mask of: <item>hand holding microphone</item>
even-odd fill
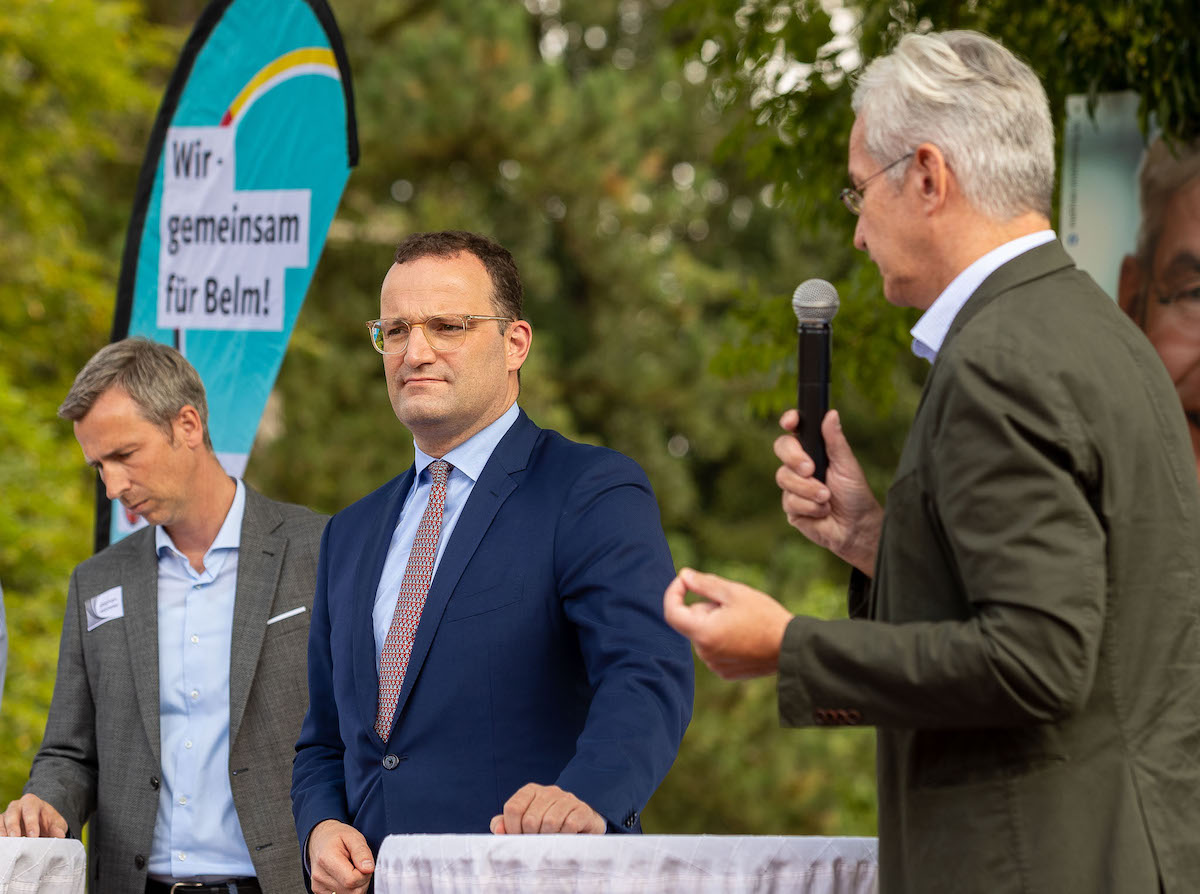
[[[828,413],[830,378],[830,321],[838,310],[838,296],[832,284],[815,278],[802,283],[795,291],[792,304],[798,320],[798,406],[781,417],[781,426],[796,436],[785,435],[776,440],[774,450],[782,464],[775,477],[783,493],[782,505],[789,522],[811,540],[868,574],[872,574],[882,520],[882,507],[878,504],[842,431],[838,413]]]

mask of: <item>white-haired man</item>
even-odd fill
[[[1161,357],[1176,388],[1187,421],[1197,468],[1200,475],[1200,140],[1188,146],[1170,147],[1160,138],[1151,144],[1143,161],[1139,177],[1142,214],[1137,250],[1123,260],[1118,295],[1120,304],[1145,333]]]
[[[1055,153],[1047,98],[1033,71],[992,40],[968,31],[907,37],[864,72],[855,92],[845,204],[859,216],[854,241],[880,268],[888,301],[925,311],[913,331],[915,351],[933,364],[884,509],[874,500],[833,411],[822,422],[830,460],[825,482],[813,478],[813,463],[790,435],[776,441],[783,506],[792,525],[854,566],[848,621],[795,617],[766,594],[685,568],[664,594],[667,619],[691,638],[705,663],[727,678],[777,673],[781,717],[789,726],[861,724],[877,726],[881,888],[882,892],[1184,892],[1200,890],[1200,854],[1193,831],[1200,822],[1200,497],[1187,436],[1170,380],[1145,338],[1094,283],[1075,268],[1048,225]],[[687,606],[688,590],[707,599]]]

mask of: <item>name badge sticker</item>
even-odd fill
[[[87,628],[89,632],[108,621],[123,617],[123,598],[122,589],[119,585],[87,600],[85,607],[87,620]]]

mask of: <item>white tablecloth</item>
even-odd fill
[[[799,894],[873,894],[877,889],[878,840],[871,838],[616,835],[590,836],[399,835],[386,837],[379,852],[375,873],[376,894],[499,892],[547,894],[554,892],[608,892],[624,894],[723,892],[792,892]]]
[[[86,854],[82,843],[76,840],[60,839],[0,838],[0,894],[85,894]]]

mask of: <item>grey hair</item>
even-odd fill
[[[194,368],[175,348],[141,337],[133,337],[109,344],[94,355],[78,374],[58,411],[58,417],[79,422],[89,413],[98,399],[110,389],[118,388],[126,392],[138,407],[144,418],[164,431],[169,440],[173,440],[173,422],[185,405],[193,406],[200,416],[205,446],[211,451],[212,445],[207,425],[208,411],[204,384]]]
[[[1143,158],[1139,173],[1141,216],[1137,246],[1137,257],[1144,269],[1150,270],[1163,226],[1166,208],[1175,192],[1200,175],[1200,140],[1173,150],[1159,137],[1148,148]]]
[[[1030,211],[1050,216],[1055,171],[1054,134],[1046,91],[1031,68],[994,40],[976,31],[904,35],[892,53],[873,61],[859,77],[851,103],[865,127],[865,149],[883,165],[914,150],[924,141],[940,148],[972,207],[995,220],[1007,220]],[[886,174],[894,185],[905,176],[901,165]]]

